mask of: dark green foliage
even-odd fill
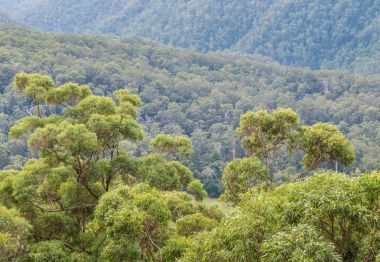
[[[98,37],[81,37],[36,33],[12,27],[0,27],[0,167],[5,167],[0,173],[0,261],[81,261],[191,262],[324,261],[333,262],[376,261],[380,252],[380,172],[358,175],[361,170],[379,169],[379,77],[288,68],[250,56],[222,53],[201,54],[162,46],[135,38],[126,40]],[[285,63],[308,65],[312,67],[342,66],[339,55],[344,55],[347,68],[364,64],[361,58],[379,53],[375,50],[367,51],[379,42],[371,19],[378,17],[378,0],[358,3],[346,0],[325,3],[321,1],[207,1],[131,1],[127,0],[93,1],[83,0],[71,1],[0,0],[0,7],[15,11],[26,22],[42,21],[50,30],[81,31],[88,26],[89,32],[127,34],[126,21],[137,30],[153,22],[148,35],[167,34],[162,41],[185,46],[189,35],[196,40],[189,45],[199,49],[206,35],[208,40],[203,50],[237,48],[251,52],[266,52]],[[224,167],[225,196],[219,200],[207,199],[206,188],[214,197],[221,193],[220,177]],[[327,171],[311,173],[316,168],[347,170],[351,175]],[[173,43],[173,25],[189,31],[177,35]],[[327,45],[325,35],[315,31],[315,25],[334,38]],[[349,32],[344,30],[352,19],[357,20]],[[53,24],[57,17],[71,22]],[[156,10],[166,10],[157,21]],[[311,21],[304,27],[305,12]],[[194,28],[194,18],[203,20]],[[147,23],[133,24],[141,18]],[[222,201],[233,201],[234,207]],[[247,44],[256,49],[246,50]],[[356,154],[358,161],[351,166]],[[354,50],[358,55],[347,55]],[[289,177],[296,180],[285,183]],[[375,62],[373,71],[379,70]]]
[[[54,261],[61,262],[68,261],[68,258],[70,254],[70,250],[66,247],[65,248],[64,244],[59,241],[42,241],[32,246],[31,251],[29,256],[31,257],[32,261],[41,262],[50,261]]]
[[[165,44],[205,51],[230,49],[270,57],[284,64],[302,66],[315,69],[322,68],[343,68],[367,74],[380,72],[380,53],[378,47],[380,43],[379,24],[380,0],[365,0],[361,1],[349,0],[326,1],[318,0],[301,1],[297,0],[280,1],[268,0],[264,1],[250,0],[195,0],[191,1],[169,0],[130,1],[124,0],[69,0],[63,1],[49,0],[1,1],[0,6],[21,23],[47,31],[62,32],[102,34],[110,34],[118,36],[137,35],[160,41]]]
[[[2,93],[0,101],[0,126],[2,133],[1,166],[21,166],[16,162],[30,156],[23,141],[6,139],[10,125],[20,118],[37,112],[34,104],[9,89],[14,75],[20,71],[29,72],[49,72],[59,87],[68,82],[76,82],[79,86],[87,84],[95,95],[110,94],[127,86],[141,96],[143,103],[139,116],[140,123],[144,126],[146,137],[141,146],[133,147],[135,155],[145,154],[149,149],[149,139],[161,133],[190,136],[193,146],[193,154],[185,163],[204,184],[211,197],[218,196],[222,191],[219,183],[224,166],[229,161],[244,154],[235,132],[241,114],[252,110],[257,111],[266,109],[270,112],[278,107],[291,108],[299,114],[304,124],[311,125],[317,122],[327,122],[337,125],[355,147],[357,160],[348,171],[369,171],[379,168],[378,154],[380,156],[379,135],[379,91],[380,79],[374,76],[366,77],[328,71],[314,72],[309,70],[289,68],[247,56],[220,53],[202,54],[166,47],[133,38],[123,41],[112,38],[67,36],[38,33],[10,27],[0,27],[0,89]],[[115,99],[121,99],[117,114],[125,114],[134,117],[137,113],[133,106],[141,103],[131,96],[129,101],[122,99],[123,93],[115,93]],[[71,117],[82,118],[81,114],[92,106],[92,98],[75,110],[69,113]],[[100,121],[93,116],[92,122],[94,126],[111,127],[115,120],[111,117]],[[301,167],[300,161],[290,162],[286,169],[298,171]],[[51,106],[42,108],[46,112],[61,113],[62,107]],[[134,130],[122,129],[125,134],[131,134]],[[39,121],[32,119],[33,125],[40,126]],[[339,164],[338,168],[341,172],[344,168]],[[20,154],[23,158],[12,158]],[[326,164],[325,168],[336,168]],[[74,104],[69,98],[68,104]]]

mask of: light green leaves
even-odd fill
[[[22,118],[18,123],[11,127],[9,134],[10,137],[19,138],[23,136],[24,135],[29,135],[29,134],[34,132],[37,128],[41,128],[48,124],[58,124],[62,119],[63,121],[62,117],[55,115],[50,115],[52,116],[45,117],[43,118],[34,116]]]
[[[86,123],[90,119],[91,115],[95,114],[104,115],[112,115],[116,113],[116,106],[114,102],[111,98],[107,97],[95,96],[89,96],[80,101],[75,107],[70,108],[66,110],[66,116],[72,119],[81,123]]]
[[[47,125],[46,127],[38,129],[30,136],[29,143],[32,149],[40,151],[45,156],[49,156],[50,158],[54,158],[58,161],[64,161],[70,157],[80,157],[80,159],[85,159],[86,157],[90,157],[96,154],[100,149],[96,134],[90,131],[82,124],[72,124],[67,122],[63,122],[59,125]]]
[[[336,161],[348,166],[350,164],[355,161],[355,152],[353,147],[350,143],[338,129],[338,128],[332,125],[324,123],[318,123],[310,127],[306,127],[303,133],[303,142],[302,149],[304,150],[305,154],[303,161],[304,167],[309,168],[314,167],[320,163],[327,161]]]
[[[236,203],[242,198],[242,194],[246,193],[249,189],[269,179],[268,168],[257,159],[252,157],[250,158],[237,159],[230,162],[226,167],[223,175],[222,180],[225,190],[225,195],[226,199]]]
[[[26,253],[27,249],[27,241],[30,234],[32,228],[26,219],[22,218],[18,212],[12,209],[8,209],[0,204],[0,261],[12,261],[18,257]]]
[[[300,225],[287,232],[280,232],[275,235],[269,240],[263,243],[263,252],[262,261],[281,262],[285,261],[296,262],[300,261],[331,262],[339,262],[343,260],[340,255],[336,253],[334,245],[330,242],[324,239],[318,233],[313,227],[306,225]]]
[[[37,74],[30,74],[20,73],[15,76],[14,83],[14,88],[16,91],[21,92],[26,96],[32,98],[35,102],[40,103],[44,102],[47,95],[53,88],[54,83],[51,77]]]
[[[54,104],[58,105],[63,104],[73,105],[77,103],[86,97],[90,96],[93,94],[88,86],[80,86],[74,83],[68,83],[53,89],[47,94],[46,99],[46,103],[50,104]]]
[[[95,212],[95,223],[98,231],[104,231],[104,245],[100,246],[100,254],[103,258],[111,260],[117,260],[121,256],[128,258],[128,261],[138,261],[139,257],[135,255],[139,253],[149,256],[154,256],[157,248],[155,241],[159,240],[165,232],[169,223],[171,216],[166,199],[163,194],[156,190],[145,184],[139,184],[132,188],[123,187],[102,196]]]
[[[163,134],[159,135],[151,141],[151,145],[157,152],[169,154],[177,154],[183,156],[190,156],[192,153],[192,143],[190,139],[188,137],[184,136],[178,136],[174,137],[169,135],[161,135]]]
[[[241,116],[240,122],[240,126],[237,130],[238,135],[243,138],[242,143],[243,148],[250,154],[256,156],[261,159],[267,159],[275,151],[284,145],[288,145],[290,150],[293,146],[294,138],[300,125],[300,118],[295,112],[290,109],[283,109],[282,108],[275,110],[271,115],[265,110],[255,112],[249,112]]]
[[[129,93],[128,89],[121,89],[123,90],[118,90],[114,93],[116,98],[118,99],[119,103],[120,104],[124,103],[128,103],[135,107],[137,107],[141,106],[142,102],[140,97],[138,95],[132,94]]]
[[[240,120],[240,126],[237,130],[238,135],[242,138],[241,145],[250,156],[254,156],[260,159],[269,169],[271,179],[276,172],[281,174],[289,161],[294,161],[290,156],[302,151],[305,154],[302,162],[306,171],[300,175],[302,175],[308,171],[317,167],[322,163],[334,161],[339,162],[346,166],[351,164],[355,159],[355,152],[353,147],[340,131],[333,125],[322,123],[318,123],[312,126],[301,126],[299,117],[293,110],[279,108],[270,114],[265,110],[243,114]]]
[[[206,217],[199,213],[195,213],[197,214],[193,214],[185,216],[179,219],[176,223],[176,228],[179,235],[183,236],[187,236],[187,237],[199,232],[206,231],[210,231],[217,224],[215,220]]]
[[[200,201],[207,197],[207,192],[204,190],[203,185],[200,180],[196,179],[195,179],[191,182],[190,182],[187,188],[190,194],[192,194],[195,198],[196,200]]]
[[[374,261],[377,253],[380,249],[378,238],[379,224],[379,217],[378,208],[380,181],[377,174],[366,175],[353,179],[343,174],[325,172],[320,173],[301,182],[294,182],[270,189],[255,191],[240,204],[240,212],[224,221],[212,231],[199,235],[184,255],[181,261],[302,261],[361,261],[367,259]]]
[[[143,136],[142,129],[136,120],[137,108],[142,102],[137,95],[129,94],[127,90],[122,90],[116,93],[119,105],[111,97],[94,96],[88,87],[70,83],[54,88],[50,77],[38,75],[18,74],[15,79],[15,88],[33,99],[38,105],[38,116],[33,116],[23,119],[11,129],[10,136],[18,138],[29,134],[29,147],[39,155],[39,159],[31,160],[13,177],[4,174],[4,180],[1,184],[1,194],[5,196],[4,203],[11,205],[17,202],[17,206],[29,219],[34,228],[33,235],[38,239],[44,240],[54,238],[58,241],[40,241],[31,247],[30,257],[36,261],[65,261],[87,258],[83,248],[90,249],[95,236],[87,233],[93,223],[88,223],[94,218],[94,211],[102,195],[123,182],[136,182],[139,163],[137,159],[133,159],[119,149],[122,141],[126,140],[135,141],[141,140]],[[123,205],[116,211],[103,206],[107,199],[100,201],[95,217],[107,229],[104,234],[116,236],[105,240],[99,254],[106,260],[112,260],[129,253],[129,258],[139,258],[139,241],[143,234],[146,223],[156,223],[148,227],[150,233],[155,233],[155,228],[161,226],[166,227],[171,216],[169,209],[160,207],[166,200],[164,195],[148,187],[144,192],[135,192],[133,203],[123,198]],[[174,175],[174,179],[167,187],[180,188],[181,178],[184,184],[188,183],[189,171],[177,164],[164,164]],[[44,101],[50,105],[65,106],[63,115],[45,115],[41,105]],[[72,252],[76,249],[83,253]],[[97,234],[102,240],[103,234]]]

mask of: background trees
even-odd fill
[[[339,0],[332,2],[312,0],[303,3],[296,0],[278,1],[236,0],[232,1],[202,0],[195,0],[188,2],[174,0],[164,1],[126,2],[122,0],[86,0],[59,2],[48,0],[42,2],[37,0],[4,1],[0,2],[0,8],[18,22],[44,31],[57,32],[85,33],[113,35],[121,37],[137,35],[155,40],[165,44],[202,51],[231,50],[266,56],[285,64],[316,69],[331,68],[335,69],[342,68],[358,73],[380,73],[379,54],[377,47],[380,42],[380,37],[378,32],[380,4],[379,0],[367,0],[359,2],[352,0]]]
[[[133,156],[130,151],[137,151],[143,135],[142,129],[137,120],[140,98],[126,89],[116,91],[112,97],[94,95],[87,87],[71,83],[59,87],[47,76],[23,73],[15,76],[14,89],[30,95],[31,102],[40,108],[30,111],[30,116],[23,118],[10,129],[10,136],[26,137],[33,156],[20,170],[5,170],[0,173],[0,207],[3,224],[0,230],[0,248],[5,259],[40,261],[88,261],[96,259],[119,261],[216,261],[299,260],[309,259],[339,261],[374,260],[380,249],[378,217],[380,180],[378,173],[362,175],[353,179],[340,173],[324,172],[312,176],[301,182],[286,183],[282,185],[266,184],[274,170],[269,164],[276,163],[277,151],[304,153],[306,170],[329,161],[339,161],[348,165],[354,158],[353,148],[344,136],[335,126],[320,123],[310,126],[301,125],[299,116],[290,109],[277,109],[270,114],[265,111],[243,113],[238,133],[243,137],[242,145],[251,156],[242,159],[236,158],[227,165],[223,181],[226,186],[225,199],[234,202],[238,209],[219,202],[224,211],[204,200],[207,195],[200,180],[194,178],[191,171],[178,160],[190,154],[192,147],[191,141],[184,136],[158,135],[151,143],[156,152],[142,156]],[[46,91],[37,96],[24,90],[34,89]],[[65,95],[54,98],[56,93]]]
[[[337,171],[368,172],[379,168],[377,158],[379,154],[379,119],[377,114],[379,102],[378,86],[380,82],[376,76],[365,77],[327,71],[314,72],[309,70],[284,67],[262,59],[230,54],[201,54],[162,46],[137,39],[119,40],[110,38],[63,36],[39,33],[8,27],[0,27],[0,89],[2,93],[0,101],[1,155],[0,167],[19,168],[31,155],[27,149],[25,140],[7,139],[9,128],[19,119],[37,112],[36,104],[22,95],[11,92],[11,81],[18,71],[49,73],[57,85],[56,90],[43,109],[45,113],[59,113],[66,107],[76,103],[81,90],[86,90],[85,84],[96,95],[108,95],[127,86],[136,94],[140,95],[143,102],[138,118],[146,134],[141,146],[137,147],[129,143],[130,155],[145,155],[152,150],[149,146],[150,140],[160,133],[176,136],[185,135],[192,139],[193,153],[189,159],[180,158],[204,184],[210,196],[216,197],[223,191],[220,182],[224,167],[228,161],[245,156],[234,130],[238,127],[240,115],[246,112],[266,109],[270,112],[280,107],[293,109],[302,119],[301,125],[312,125],[319,121],[336,125],[356,148],[356,161],[349,169],[339,165]],[[299,172],[303,166],[297,158],[285,166],[286,173]],[[133,107],[124,106],[123,110],[134,116]],[[54,105],[62,97],[66,102],[61,108]],[[74,88],[70,81],[78,84]],[[30,119],[26,125],[36,120]]]
[[[379,167],[379,76],[351,75],[336,71],[315,71],[280,66],[262,57],[225,53],[204,54],[161,46],[135,37],[127,39],[44,34],[12,27],[0,27],[0,167],[5,168],[0,173],[0,260],[23,261],[282,261],[374,261],[379,258],[380,243],[379,210],[379,173],[359,174]],[[354,71],[358,64],[366,74],[377,72],[376,51],[378,36],[375,29],[378,7],[375,1],[356,3],[344,0],[327,3],[284,1],[203,2],[197,7],[197,0],[164,2],[86,1],[54,3],[57,8],[36,16],[43,19],[60,9],[71,8],[67,31],[77,22],[84,26],[102,23],[98,32],[121,32],[125,21],[136,29],[145,24],[133,21],[137,9],[147,23],[154,21],[147,34],[155,34],[155,30],[172,32],[172,25],[186,26],[184,33],[173,35],[183,45],[190,34],[209,44],[204,50],[216,50],[234,46],[248,51],[269,54],[285,63],[308,65],[314,68],[344,66]],[[177,15],[155,16],[144,11],[147,6],[170,13],[181,9],[181,19],[187,14],[186,21],[173,21]],[[0,1],[0,6],[7,4],[10,10],[24,11],[15,7],[19,4],[33,13],[33,1]],[[95,14],[88,22],[70,17],[86,10],[85,5]],[[225,185],[225,194],[218,202],[208,198],[205,189],[215,198],[223,191],[220,181]],[[336,170],[318,172],[309,177],[304,176],[316,168]],[[174,40],[171,32],[161,41],[168,42]],[[203,20],[192,29],[194,18]],[[358,161],[351,167],[345,167],[354,161],[356,154]],[[196,41],[189,44],[197,48],[200,43]],[[53,2],[39,1],[48,7]],[[52,19],[47,18],[45,25],[50,26]],[[323,33],[315,34],[322,27]],[[31,74],[37,72],[52,75]]]

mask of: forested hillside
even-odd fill
[[[0,102],[2,139],[1,154],[1,167],[20,169],[26,158],[30,157],[22,140],[8,140],[7,135],[10,125],[30,113],[30,101],[12,92],[10,85],[15,74],[21,71],[42,73],[51,75],[58,85],[71,81],[89,85],[94,94],[109,95],[114,91],[128,86],[131,90],[141,96],[143,103],[139,111],[139,119],[143,126],[146,134],[143,141],[132,147],[135,155],[145,155],[149,150],[148,141],[160,132],[175,135],[186,134],[192,139],[194,152],[190,159],[182,159],[203,183],[211,196],[216,196],[221,192],[220,179],[225,164],[232,159],[244,155],[235,132],[241,114],[251,110],[291,108],[299,114],[304,124],[310,125],[320,121],[336,124],[356,148],[356,161],[348,170],[339,164],[338,171],[361,172],[379,169],[380,141],[379,107],[380,103],[379,92],[380,79],[375,76],[364,77],[345,74],[337,71],[315,71],[285,67],[253,56],[222,53],[203,54],[184,50],[171,48],[134,38],[130,38],[122,41],[114,38],[92,37],[84,37],[33,32],[13,27],[4,27],[0,28],[0,85],[2,94]],[[285,168],[285,174],[291,175],[302,169],[299,158],[295,157]]]
[[[137,111],[142,102],[139,96],[130,92],[128,88],[117,90],[110,96],[95,95],[87,85],[72,83],[57,85],[49,75],[17,73],[13,79],[12,90],[30,102],[30,115],[19,120],[8,132],[11,138],[25,137],[34,155],[20,170],[0,170],[0,261],[58,262],[97,261],[159,262],[190,261],[209,262],[304,261],[331,262],[376,261],[380,258],[379,215],[380,173],[347,175],[335,172],[314,172],[323,163],[350,165],[355,159],[355,149],[335,125],[324,123],[302,125],[298,114],[290,109],[279,108],[270,113],[264,110],[253,111],[242,114],[237,132],[248,157],[234,159],[224,168],[223,181],[226,191],[218,203],[208,199],[202,184],[182,162],[174,160],[175,156],[189,157],[192,153],[192,142],[188,137],[159,134],[149,142],[154,153],[144,156],[132,156],[129,145],[138,146],[144,135],[137,118]],[[298,150],[302,151],[302,165],[305,171],[295,176],[292,181],[281,185],[275,184],[273,167],[285,168],[276,161],[288,155],[296,154]]]
[[[292,0],[275,1],[271,0],[235,0],[231,1],[209,0],[172,0],[168,1],[156,0],[143,1],[123,0],[92,1],[86,0],[68,1],[46,0],[27,0],[11,1],[1,0],[0,9],[5,10],[21,23],[48,31],[94,34],[111,34],[124,37],[131,34],[142,36],[175,46],[192,48],[201,51],[220,50],[229,49],[268,56],[283,64],[314,68],[342,68],[361,73],[380,73],[380,0],[357,1],[353,0],[338,0],[330,1],[314,0],[310,1]]]

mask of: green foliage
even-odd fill
[[[167,202],[168,207],[171,213],[172,219],[173,221],[177,221],[180,217],[182,217],[186,215],[192,214],[198,211],[197,205],[192,201],[192,197],[188,194],[184,192],[181,192],[173,191],[171,192],[166,192]]]
[[[144,228],[143,223],[145,214],[135,206],[129,205],[126,203],[122,196],[114,193],[110,193],[103,196],[100,201],[95,212],[96,231],[104,230],[105,235],[103,241],[104,242],[99,251],[102,258],[109,260],[121,260],[122,257],[126,257],[132,261],[138,257],[139,251],[138,239],[142,236]],[[123,191],[129,190],[128,188],[124,188]]]
[[[3,170],[0,175],[0,260],[21,261],[248,261],[375,261],[380,249],[379,201],[380,181],[378,172],[351,178],[340,173],[323,172],[302,181],[283,184],[261,183],[276,176],[282,180],[317,167],[332,169],[332,160],[349,166],[357,153],[358,162],[348,172],[377,169],[379,152],[378,77],[353,76],[341,73],[288,68],[248,56],[231,54],[202,54],[160,46],[137,39],[119,40],[111,38],[67,36],[35,33],[9,27],[0,27],[0,110],[1,166],[14,167],[21,171]],[[215,196],[221,192],[218,183],[224,166],[225,196],[240,206],[232,208],[223,203],[217,205],[233,210],[225,212],[203,200],[207,195],[205,187]],[[310,62],[307,54],[296,60],[287,55],[287,46],[268,48],[264,50],[273,50],[275,57],[284,57],[288,63]],[[256,4],[253,13],[257,15],[285,5],[269,1]],[[38,74],[18,73],[13,82],[15,93],[8,89],[17,70],[49,72],[54,78]],[[93,3],[123,10],[120,1]],[[232,3],[212,3],[215,11],[221,5],[227,11],[236,4]],[[238,11],[243,20],[245,12],[251,11],[243,0]],[[243,140],[241,149],[234,133],[241,117],[238,134]],[[157,154],[147,155],[150,140]],[[170,2],[156,5],[173,4],[166,11],[176,10],[177,3]],[[299,4],[297,11],[310,6],[311,2]],[[356,5],[348,5],[353,14],[357,13]],[[295,8],[290,0],[286,14]],[[370,3],[361,3],[363,11],[370,7]],[[30,150],[18,139],[27,139]],[[312,64],[326,64],[330,62],[313,60]],[[339,128],[331,124],[313,123],[322,121],[338,124]],[[31,159],[24,165],[25,158],[12,155],[22,155]],[[189,156],[185,161],[190,168],[178,161]],[[282,13],[271,22],[275,26]],[[243,159],[243,148],[250,156]],[[239,30],[247,23],[238,22]],[[333,10],[347,10],[345,5]],[[10,128],[10,140],[5,136]],[[143,128],[148,135],[143,140]],[[192,172],[206,184],[193,177]],[[10,9],[16,9],[16,0]],[[212,2],[202,3],[205,8]],[[347,57],[348,64],[354,57]],[[185,11],[188,3],[182,3]],[[371,36],[371,24],[367,29]],[[286,50],[279,54],[279,48]]]
[[[1,171],[0,176],[0,190],[3,219],[4,225],[0,227],[0,247],[6,259],[41,261],[90,261],[94,260],[117,261],[160,261],[164,259],[184,261],[300,261],[349,261],[374,260],[380,249],[379,201],[380,181],[378,172],[353,178],[338,173],[326,172],[314,175],[301,182],[294,182],[281,185],[255,186],[268,179],[268,168],[257,158],[251,157],[235,160],[226,167],[224,181],[228,187],[231,183],[235,185],[225,191],[239,207],[225,217],[217,207],[201,202],[207,195],[200,180],[194,179],[190,170],[180,162],[165,159],[163,153],[137,157],[128,156],[126,142],[131,144],[141,139],[142,131],[134,116],[118,109],[121,103],[126,103],[131,107],[139,104],[138,99],[125,91],[116,94],[118,103],[107,97],[93,95],[87,96],[67,107],[59,108],[59,115],[47,110],[39,110],[39,117],[21,120],[14,130],[14,135],[30,134],[28,141],[31,149],[38,153],[37,158],[29,160],[20,171]],[[323,161],[333,160],[347,163],[342,156],[349,153],[349,143],[335,126],[321,124],[300,127],[298,115],[289,110],[278,110],[267,132],[282,140],[280,147],[286,147],[294,142],[294,149],[303,148],[305,141],[328,150],[329,154]],[[266,114],[265,119],[271,119],[273,115]],[[315,136],[308,136],[308,132],[316,132]],[[319,155],[305,150],[308,155]],[[306,140],[315,137],[317,141]],[[262,131],[261,136],[269,135]]]
[[[16,177],[18,172],[14,170],[4,170],[0,171],[0,205],[7,206],[5,207],[10,207],[14,205],[13,186],[14,178]]]
[[[239,124],[239,116],[249,111],[265,110],[272,112],[278,108],[290,108],[299,115],[304,125],[311,125],[317,122],[327,122],[336,125],[355,147],[357,161],[350,167],[337,166],[339,171],[359,173],[379,169],[377,157],[380,153],[378,107],[380,103],[378,88],[380,82],[377,76],[364,77],[359,75],[351,75],[336,71],[316,71],[286,67],[258,58],[248,56],[224,53],[199,53],[162,46],[135,38],[121,40],[110,38],[46,34],[10,27],[0,27],[0,89],[2,93],[0,101],[0,124],[2,145],[0,149],[0,167],[19,168],[31,155],[24,140],[8,139],[6,135],[13,124],[26,116],[37,116],[38,109],[33,102],[11,91],[10,85],[15,74],[22,70],[26,72],[49,72],[54,78],[56,89],[69,82],[74,82],[81,86],[88,84],[95,97],[102,95],[112,96],[114,91],[130,87],[130,92],[123,91],[121,96],[138,94],[143,102],[138,115],[133,95],[114,105],[117,114],[138,119],[145,132],[145,138],[140,146],[129,145],[131,155],[145,155],[149,150],[149,142],[160,133],[176,135],[186,135],[192,140],[193,153],[185,163],[197,178],[201,179],[210,196],[217,197],[223,192],[220,182],[224,167],[230,160],[245,156],[234,131]],[[302,170],[298,156],[286,164],[286,152],[281,152],[284,173],[276,175],[274,180]],[[64,113],[70,115],[66,107],[75,105],[76,101],[59,105],[39,106],[40,111],[47,115]],[[321,167],[331,168],[328,162]]]
[[[179,219],[176,223],[176,225],[177,233],[182,236],[186,236],[187,237],[199,232],[206,231],[210,231],[216,225],[216,221],[212,219],[206,217],[199,213],[188,215],[187,215]]]
[[[70,105],[75,104],[79,101],[88,96],[92,95],[92,93],[88,86],[80,86],[74,83],[67,83],[50,91],[47,95],[45,99],[45,101],[49,104],[60,104],[69,103]]]
[[[157,152],[169,154],[176,154],[176,153],[182,156],[190,156],[192,153],[192,143],[190,139],[184,136],[179,136],[175,137],[168,135],[163,135],[161,134],[154,138],[151,142],[151,147],[153,147]]]
[[[27,251],[27,242],[32,228],[26,219],[22,218],[17,211],[12,209],[8,209],[0,204],[0,260],[5,261],[12,261],[24,255]]]
[[[337,168],[338,161],[347,167],[355,161],[355,151],[353,147],[336,126],[330,124],[318,123],[311,126],[300,126],[300,117],[292,109],[279,109],[273,111],[271,115],[266,111],[250,112],[246,113],[241,116],[240,125],[236,132],[242,137],[241,145],[249,155],[259,158],[268,169],[270,176],[270,180],[273,181],[273,177],[278,173],[283,176],[284,168],[289,161],[293,158],[295,154],[300,155],[300,151],[304,153],[303,164],[305,171],[300,176],[317,167],[326,162],[335,162]],[[253,185],[252,180],[248,182],[250,176],[258,182],[262,181],[265,176],[265,172],[259,170],[248,163],[255,161],[247,158],[244,160],[235,160],[226,167],[223,178],[224,186],[227,188],[226,193],[227,198],[238,200],[240,194],[246,192],[249,187]],[[260,161],[256,160],[257,164],[261,164]]]
[[[196,200],[203,200],[206,196],[207,198],[207,193],[204,189],[202,183],[197,179],[196,179],[189,183],[189,184],[187,188],[188,191],[194,196]]]
[[[249,189],[269,179],[268,168],[264,165],[257,159],[252,157],[250,158],[237,159],[230,162],[226,167],[223,175],[222,180],[225,190],[224,197],[228,200],[235,202],[235,203],[240,201],[242,194],[246,193]]]
[[[175,261],[183,255],[189,247],[191,244],[191,240],[185,237],[178,237],[176,238],[172,238],[170,239],[162,250],[163,256],[162,254],[163,261]]]
[[[77,33],[110,34],[123,37],[134,35],[151,38],[166,44],[203,51],[231,49],[235,51],[246,52],[270,57],[284,64],[308,67],[317,69],[324,68],[343,68],[362,73],[379,73],[379,50],[380,36],[378,32],[380,3],[378,0],[370,1],[339,0],[326,2],[315,0],[301,2],[296,0],[280,1],[235,0],[231,1],[204,0],[182,1],[173,0],[167,1],[139,1],[126,3],[120,0],[105,2],[100,0],[60,2],[52,0],[28,0],[26,5],[25,1],[1,1],[0,7],[21,24],[35,27],[44,31]]]
[[[301,182],[289,183],[272,189],[252,191],[241,204],[240,212],[237,216],[229,218],[209,233],[199,235],[190,248],[184,255],[181,261],[328,261],[361,261],[365,258],[373,260],[379,251],[378,240],[378,222],[379,215],[377,211],[380,192],[378,173],[362,176],[352,179],[345,175],[336,173],[325,172],[316,175]]]
[[[191,170],[181,163],[177,161],[172,161],[168,162],[168,165],[174,167],[176,170],[176,172],[179,177],[182,188],[180,189],[183,189],[187,187],[189,183],[193,180],[193,175],[191,171]]]
[[[104,237],[103,244],[99,250],[101,257],[108,260],[119,261],[127,257],[129,261],[140,261],[140,254],[147,257],[152,256],[157,252],[157,245],[163,238],[167,234],[168,226],[171,216],[165,195],[145,184],[139,184],[132,188],[124,186],[117,189],[102,196],[95,212],[95,216],[96,232],[104,232]]]
[[[294,262],[299,261],[304,261],[337,262],[342,261],[341,257],[336,252],[332,243],[325,240],[311,227],[306,225],[300,225],[295,228],[291,228],[291,232],[280,232],[273,236],[271,240],[264,242],[262,249],[263,249],[263,257],[262,261],[274,261],[272,262],[290,261]]]
[[[25,135],[30,135],[30,133],[34,132],[37,128],[41,128],[49,124],[54,124],[59,123],[59,122],[62,118],[59,116],[53,115],[43,118],[42,118],[34,116],[22,118],[18,123],[11,127],[10,131],[9,132],[9,136],[13,138],[19,138]]]
[[[303,149],[305,152],[305,156],[303,160],[304,166],[308,168],[313,167],[317,165],[322,162],[330,160],[339,162],[345,165],[349,165],[355,161],[355,152],[353,147],[350,143],[339,130],[335,126],[327,124],[322,123],[318,123],[310,127],[308,127],[304,130],[303,139]]]
[[[60,262],[67,261],[70,254],[70,250],[66,247],[59,241],[42,241],[38,243],[33,245],[31,249],[30,256],[31,257],[33,261],[39,262],[54,261]]]
[[[181,188],[181,184],[180,177],[177,172],[177,169],[173,166],[169,164],[163,159],[161,155],[149,155],[151,156],[142,157],[138,173],[142,176],[142,180],[155,187],[164,190],[178,190]]]
[[[277,151],[284,145],[288,146],[289,151],[294,148],[295,138],[297,136],[297,132],[300,126],[300,117],[291,109],[284,109],[280,108],[275,110],[270,114],[265,110],[254,112],[249,112],[241,116],[240,121],[240,125],[236,132],[242,137],[242,146],[250,155],[254,155],[261,159],[267,164],[271,155]]]
[[[184,216],[201,212],[208,213],[208,217],[202,217],[202,221],[208,224],[193,231],[209,228],[213,219],[209,218],[219,212],[204,209],[185,192],[170,192],[170,190],[184,190],[189,186],[198,199],[207,195],[200,181],[194,179],[190,170],[178,161],[166,161],[161,153],[138,158],[128,156],[126,142],[132,143],[141,140],[143,135],[142,130],[136,119],[137,106],[141,104],[140,98],[123,89],[115,92],[117,103],[110,97],[92,95],[87,87],[70,83],[59,87],[52,86],[45,103],[56,104],[59,114],[53,114],[51,110],[45,110],[42,103],[37,115],[22,119],[11,129],[10,134],[15,137],[29,136],[28,141],[31,151],[38,153],[24,165],[21,171],[5,170],[0,173],[0,193],[2,205],[18,209],[20,213],[2,206],[0,221],[5,223],[0,226],[0,246],[4,259],[25,259],[33,261],[90,261],[99,259],[107,261],[151,261],[163,256],[161,249],[170,238],[178,235],[172,235],[169,227]],[[19,87],[23,88],[23,79],[35,78],[49,79],[43,76],[22,74],[15,77]],[[179,147],[192,147],[189,139],[181,136],[175,138]],[[172,256],[180,257],[183,251]],[[30,82],[25,82],[26,89]]]
[[[223,262],[234,261],[259,261],[261,241],[264,239],[268,224],[261,219],[257,219],[257,215],[253,217],[245,215],[238,218],[230,218],[210,232],[208,232],[198,235],[194,240],[191,247],[184,254],[180,261],[186,262],[195,261],[210,261],[215,262],[219,261]]]
[[[37,74],[33,74],[19,73],[15,76],[14,83],[14,87],[16,91],[21,92],[26,96],[32,98],[36,103],[40,103],[44,102],[48,94],[53,88],[53,79],[48,76],[44,76]]]

